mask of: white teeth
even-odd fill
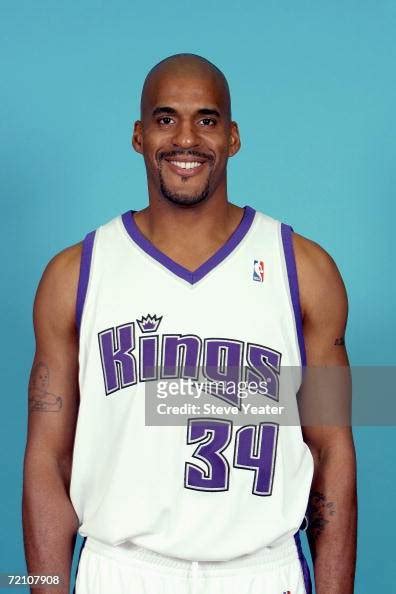
[[[190,169],[198,167],[202,165],[202,163],[198,162],[192,162],[174,161],[170,161],[171,163],[177,167],[181,168]]]

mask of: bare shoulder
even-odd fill
[[[337,311],[340,317],[347,317],[348,303],[346,289],[342,277],[335,261],[327,251],[317,243],[297,233],[293,233],[293,244],[296,263],[301,305],[303,318],[315,312],[321,311],[323,315],[330,314]]]
[[[58,253],[49,261],[44,270],[42,276],[38,285],[34,305],[34,317],[35,325],[44,318],[55,323],[57,328],[64,329],[67,325],[71,330],[75,320],[75,309],[81,258],[82,248],[82,241],[62,250]]]

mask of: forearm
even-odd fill
[[[69,594],[70,571],[76,534],[78,527],[78,519],[70,500],[67,490],[68,485],[65,473],[54,458],[44,459],[32,453],[27,453],[25,459],[23,499],[23,521],[25,549],[28,572],[35,575],[46,575],[59,576],[61,580],[61,585],[43,588],[37,587],[31,589],[32,594]]]
[[[308,510],[308,517],[309,525],[307,533],[314,565],[315,581],[317,594],[354,594],[354,579],[356,556],[356,533],[357,513],[356,490],[356,470],[354,450],[352,445],[347,448],[334,445],[332,448],[315,456],[315,470]]]

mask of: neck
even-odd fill
[[[189,270],[195,270],[225,243],[239,224],[243,215],[243,209],[227,201],[226,194],[217,194],[209,197],[201,203],[191,207],[179,206],[170,202],[162,197],[158,199],[150,195],[150,205],[134,215],[135,222],[144,236],[161,251]]]
[[[230,235],[240,220],[242,215],[241,209],[228,201],[226,183],[221,187],[217,188],[215,192],[205,200],[198,204],[192,206],[178,205],[171,202],[157,192],[149,192],[149,205],[141,211],[135,214],[135,221],[145,236],[150,240],[157,244],[177,243],[186,247],[199,245],[203,243],[208,244],[220,243]]]

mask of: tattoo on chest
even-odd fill
[[[328,500],[326,496],[322,493],[317,491],[313,491],[310,496],[307,513],[309,526],[309,531],[312,538],[316,540],[324,530],[327,524],[331,521],[331,517],[336,514],[335,503]]]
[[[344,337],[339,337],[335,339],[334,345],[340,346],[345,345],[345,341]]]
[[[33,368],[31,374],[29,384],[29,411],[54,412],[58,412],[62,407],[62,398],[54,394],[49,391],[50,376],[48,366],[42,362],[38,362]]]

